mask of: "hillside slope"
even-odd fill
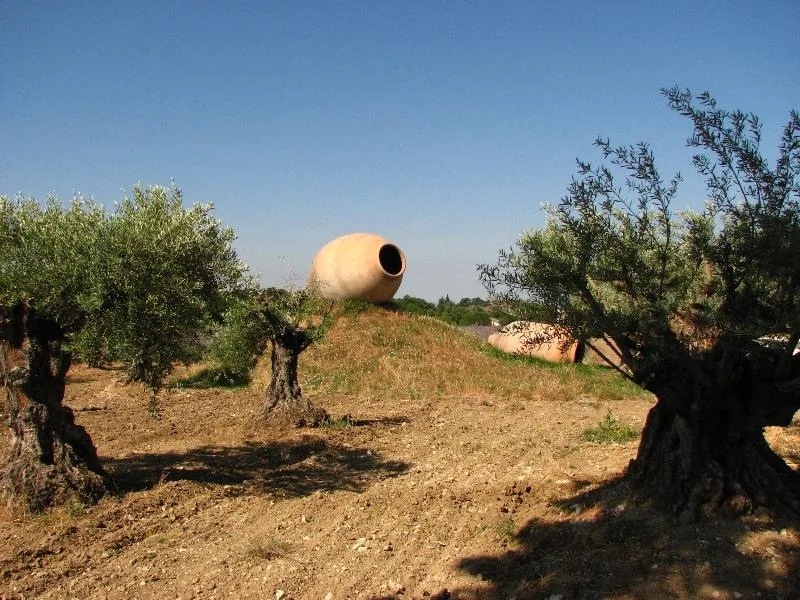
[[[294,598],[298,599],[391,598],[754,598],[797,598],[800,544],[797,524],[775,522],[758,515],[745,521],[685,525],[631,502],[617,479],[636,452],[637,441],[606,445],[581,440],[581,433],[611,415],[640,429],[653,399],[602,368],[545,365],[532,360],[502,358],[470,336],[437,321],[372,309],[340,319],[326,340],[300,357],[302,389],[336,418],[327,428],[284,431],[266,429],[259,420],[268,373],[261,367],[251,388],[226,390],[174,388],[162,397],[162,420],[149,418],[145,390],[119,383],[120,372],[77,368],[70,375],[67,400],[93,437],[105,466],[116,478],[120,491],[91,508],[75,505],[33,517],[6,511],[0,520],[0,594],[29,598]],[[795,466],[800,460],[800,424],[770,432],[771,441]]]

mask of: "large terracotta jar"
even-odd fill
[[[323,296],[332,299],[364,299],[377,303],[386,302],[392,298],[400,286],[406,265],[405,256],[400,248],[378,235],[367,233],[353,233],[335,239],[324,246],[313,259],[309,276],[309,283],[316,282]]]
[[[540,323],[521,321],[516,321],[504,327],[502,331],[492,334],[488,339],[488,343],[498,349],[508,353],[532,356],[553,362],[565,362],[578,363],[582,361],[584,353],[584,344],[579,341],[556,334],[550,325]]]

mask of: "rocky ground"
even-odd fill
[[[631,502],[617,479],[636,451],[637,441],[606,445],[581,441],[580,432],[599,423],[610,409],[618,420],[641,428],[653,400],[646,394],[612,402],[591,395],[514,399],[481,392],[435,397],[315,397],[332,415],[348,415],[323,428],[285,431],[268,429],[259,422],[264,393],[254,389],[226,390],[173,389],[163,396],[161,420],[149,417],[145,390],[119,383],[120,373],[77,367],[71,373],[66,402],[92,435],[106,469],[115,477],[119,489],[93,507],[74,504],[40,515],[0,514],[0,598],[180,598],[339,599],[512,598],[719,599],[800,597],[800,533],[797,523],[776,521],[760,513],[744,520],[686,524]],[[772,444],[797,468],[800,457],[800,422],[768,433]]]

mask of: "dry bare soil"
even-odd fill
[[[477,340],[442,323],[373,310],[342,318],[326,340],[301,357],[303,390],[336,417],[348,416],[320,429],[280,430],[266,428],[260,420],[266,374],[262,370],[248,389],[172,388],[161,397],[162,419],[149,417],[145,390],[119,383],[120,372],[77,367],[71,371],[66,402],[94,438],[104,465],[117,481],[118,491],[90,508],[77,503],[39,515],[20,515],[9,508],[0,514],[0,598],[225,598],[312,599],[423,598],[666,599],[800,598],[800,533],[797,522],[776,521],[762,513],[737,521],[683,523],[632,501],[618,478],[635,453],[638,441],[610,445],[583,441],[580,434],[611,413],[621,422],[641,428],[654,399],[600,368],[543,365],[495,357]],[[800,460],[800,422],[768,432],[771,443],[796,469]]]

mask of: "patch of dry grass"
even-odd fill
[[[247,544],[244,550],[246,556],[252,559],[264,560],[269,561],[281,558],[287,558],[293,551],[293,546],[286,542],[281,541],[271,537],[258,537],[250,540]]]

